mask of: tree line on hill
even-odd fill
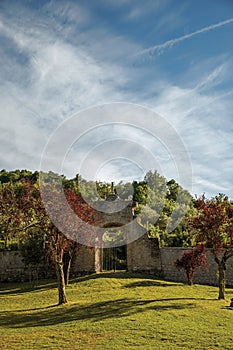
[[[68,283],[71,260],[77,250],[77,243],[79,235],[84,235],[91,240],[94,233],[88,227],[98,223],[98,214],[87,202],[99,199],[105,200],[111,192],[111,184],[104,182],[87,181],[77,174],[73,179],[67,179],[64,175],[60,176],[66,199],[75,214],[88,224],[84,228],[74,223],[67,213],[63,213],[59,190],[53,189],[53,201],[56,205],[57,221],[62,216],[67,225],[67,235],[63,235],[49,218],[41,198],[39,182],[39,172],[33,172],[26,170],[18,170],[12,171],[0,170],[0,238],[3,249],[20,249],[27,263],[36,266],[46,259],[53,263],[56,269],[58,284],[59,304],[67,303],[64,284]],[[211,249],[218,267],[219,281],[219,299],[224,298],[226,261],[233,255],[233,205],[226,195],[221,194],[208,200],[203,196],[199,198],[194,198],[173,179],[168,181],[156,171],[149,171],[143,180],[130,183],[119,182],[115,187],[117,193],[122,200],[132,199],[138,203],[135,214],[141,224],[146,227],[150,236],[159,238],[161,246],[196,246],[202,245]],[[43,177],[49,181],[44,185],[48,189],[47,194],[51,193],[51,184],[58,175],[50,172]],[[183,259],[183,269],[188,264],[193,268],[189,259]],[[177,262],[178,268],[182,266]]]
[[[191,215],[194,209],[194,201],[189,192],[185,190],[173,179],[168,181],[156,171],[149,171],[142,181],[136,181],[125,183],[122,181],[115,185],[115,189],[119,197],[124,200],[131,199],[137,202],[138,204],[135,214],[139,216],[139,220],[142,225],[147,228],[150,235],[159,238],[161,246],[188,246],[192,245],[192,240],[188,232],[185,219],[176,225],[174,230],[168,233],[166,229],[175,219],[170,216],[175,212],[188,216]],[[0,187],[2,206],[4,208],[3,203],[11,202],[9,208],[2,216],[0,224],[0,229],[1,249],[17,249],[19,236],[19,229],[15,219],[14,211],[16,207],[13,205],[27,189],[29,182],[37,191],[39,188],[39,171],[32,172],[27,170],[18,170],[12,171],[0,170]],[[62,183],[64,190],[82,197],[84,200],[93,201],[100,199],[105,200],[111,192],[111,184],[106,182],[87,181],[77,174],[73,179],[68,179],[63,175],[61,175]],[[48,176],[50,183],[54,177],[55,179],[57,175],[49,171]],[[8,196],[3,198],[4,191],[8,191]],[[179,194],[179,201],[176,200]],[[31,224],[29,228],[34,227]],[[28,193],[28,196],[33,195]]]

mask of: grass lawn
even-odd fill
[[[217,300],[219,290],[215,287],[196,285],[191,287],[180,283],[167,282],[138,274],[118,273],[103,273],[73,280],[67,288],[67,293],[69,304],[62,306],[56,306],[57,300],[56,283],[44,281],[34,288],[27,284],[2,284],[0,292],[0,349],[97,349],[101,350],[110,349],[114,350],[119,349],[213,349],[233,350],[233,311],[227,309],[230,300],[233,296],[233,289],[227,289],[225,302]]]

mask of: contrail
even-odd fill
[[[199,34],[213,30],[213,29],[227,25],[231,23],[233,23],[233,18],[229,18],[231,19],[225,20],[220,22],[198,30],[180,37],[173,39],[167,41],[161,44],[156,45],[148,48],[139,52],[139,55],[143,55],[147,53],[154,54],[155,52],[159,52],[158,53],[164,49],[169,48],[170,48],[175,44],[177,43],[188,39]]]

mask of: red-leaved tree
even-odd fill
[[[62,304],[67,303],[65,285],[68,280],[71,259],[78,242],[81,240],[92,245],[95,240],[95,232],[92,226],[97,220],[97,214],[83,199],[80,195],[77,195],[72,189],[65,189],[64,193],[48,183],[43,190],[47,194],[46,203],[42,199],[40,190],[37,183],[25,179],[21,184],[20,190],[14,198],[14,212],[17,213],[17,223],[21,231],[25,231],[29,228],[38,227],[45,233],[46,243],[50,257],[56,268],[58,287],[58,304]],[[6,207],[13,205],[12,194],[2,199]],[[54,215],[52,219],[49,217],[45,207],[47,205]],[[68,258],[64,269],[64,253]],[[72,210],[65,209],[64,202],[68,204],[67,208]],[[11,225],[16,226],[15,221]],[[9,211],[10,216],[13,211]]]
[[[197,209],[197,214],[189,219],[189,226],[192,230],[197,244],[202,244],[211,249],[215,260],[218,266],[218,271],[219,299],[225,299],[225,288],[226,278],[225,274],[226,268],[226,263],[229,258],[233,256],[233,205],[226,196],[220,195],[210,200],[207,199],[203,196],[195,202],[195,206]]]
[[[174,265],[179,269],[184,269],[186,273],[188,282],[189,285],[193,285],[193,279],[196,269],[207,265],[206,250],[204,246],[202,245],[197,245],[196,247],[189,251],[183,253],[182,257],[181,258],[174,261]]]
[[[65,189],[64,192],[68,205],[71,210],[67,210],[64,206],[64,198],[60,192],[55,190],[51,190],[48,185],[47,191],[45,191],[48,195],[46,199],[46,205],[49,205],[53,213],[53,220],[42,221],[47,234],[47,241],[51,254],[52,259],[56,267],[56,271],[58,284],[58,290],[59,300],[58,304],[63,304],[67,303],[65,286],[68,281],[70,264],[73,254],[78,242],[83,241],[90,245],[94,245],[95,237],[95,231],[92,226],[97,223],[97,215],[94,209],[87,204],[80,195],[77,195],[72,189]],[[65,268],[64,267],[64,257],[66,261]],[[75,217],[79,219],[75,221]],[[62,227],[62,231],[58,228]]]

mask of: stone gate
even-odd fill
[[[160,251],[158,241],[156,238],[149,239],[146,229],[139,224],[134,214],[137,203],[132,200],[124,200],[120,199],[114,190],[112,185],[112,191],[105,201],[96,201],[93,206],[98,212],[100,224],[99,225],[100,228],[110,232],[119,229],[124,232],[126,248],[126,265],[128,271],[141,271],[159,274],[159,276],[161,271]],[[79,244],[79,251],[74,263],[74,271],[84,274],[87,273],[101,272],[103,269],[103,249],[107,247],[102,241],[103,245],[90,248]],[[121,245],[116,242],[116,244]]]

